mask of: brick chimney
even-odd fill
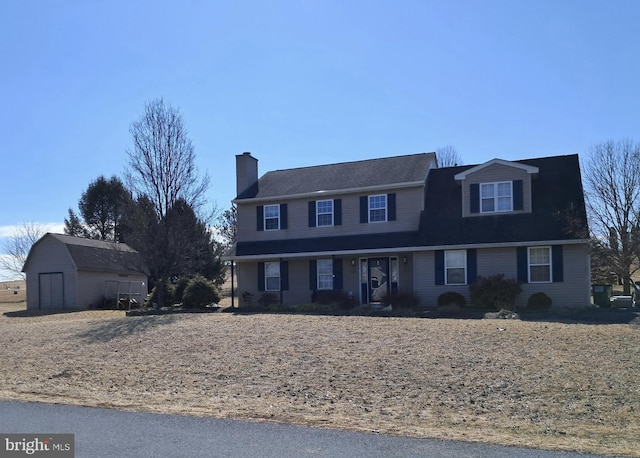
[[[252,186],[257,184],[258,178],[258,160],[252,156],[250,152],[245,152],[242,154],[236,155],[236,178],[237,196]]]

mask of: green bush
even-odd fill
[[[471,302],[475,307],[494,310],[513,310],[515,301],[517,297],[522,291],[521,287],[515,279],[505,279],[503,274],[498,274],[493,276],[487,277],[478,276],[476,282],[469,287]]]
[[[527,304],[527,309],[536,310],[546,310],[550,308],[552,304],[552,299],[543,292],[533,293],[528,299]]]
[[[184,291],[182,302],[183,306],[187,308],[204,308],[210,304],[216,304],[220,302],[221,296],[217,288],[214,283],[201,276],[198,276],[190,280]]]
[[[456,305],[462,307],[466,305],[466,301],[465,297],[461,294],[456,292],[445,292],[440,295],[437,300],[437,305],[440,307],[450,305]]]
[[[173,298],[176,303],[179,303],[183,301],[184,292],[190,281],[189,277],[179,277],[173,287]]]
[[[382,303],[387,306],[391,305],[395,309],[415,309],[419,304],[419,299],[417,295],[413,293],[409,292],[389,292],[384,295],[382,299]]]
[[[151,307],[155,304],[160,305],[159,298],[158,299],[159,291],[159,287],[164,288],[163,295],[163,305],[171,305],[174,303],[173,290],[168,282],[164,282],[161,284],[156,284],[147,298],[145,302],[145,307]]]

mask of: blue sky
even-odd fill
[[[139,1],[3,0],[0,4],[0,101],[0,140],[3,169],[0,184],[0,238],[24,221],[61,226],[70,206],[75,209],[82,192],[99,176],[123,175],[131,142],[128,125],[140,115],[146,101],[160,97],[180,109],[196,151],[198,166],[213,177],[209,200],[226,210],[235,194],[234,155],[250,150],[259,160],[260,175],[269,170],[431,151],[452,144],[467,165],[496,158],[513,159],[586,152],[594,143],[628,137],[639,141],[640,73],[640,1],[629,0],[383,1],[308,0],[304,1]]]

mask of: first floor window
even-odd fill
[[[328,290],[333,289],[333,259],[321,259],[317,261],[317,286],[318,290]]]
[[[528,251],[529,265],[529,281],[533,283],[538,282],[551,282],[551,247],[530,247]]]
[[[280,262],[265,262],[265,289],[268,291],[280,291]]]
[[[466,282],[466,250],[452,250],[445,252],[445,265],[446,285],[464,285]]]
[[[278,230],[280,227],[280,205],[264,205],[264,226],[265,230]]]
[[[369,196],[369,222],[382,222],[387,221],[387,196],[383,194],[384,195],[377,195]]]

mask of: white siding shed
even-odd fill
[[[102,306],[106,295],[113,294],[114,290],[133,290],[138,294],[144,295],[147,291],[148,271],[139,253],[126,244],[107,241],[102,241],[51,233],[47,233],[32,246],[23,269],[26,274],[27,294],[27,310],[49,309],[53,310],[70,309],[85,309]]]

